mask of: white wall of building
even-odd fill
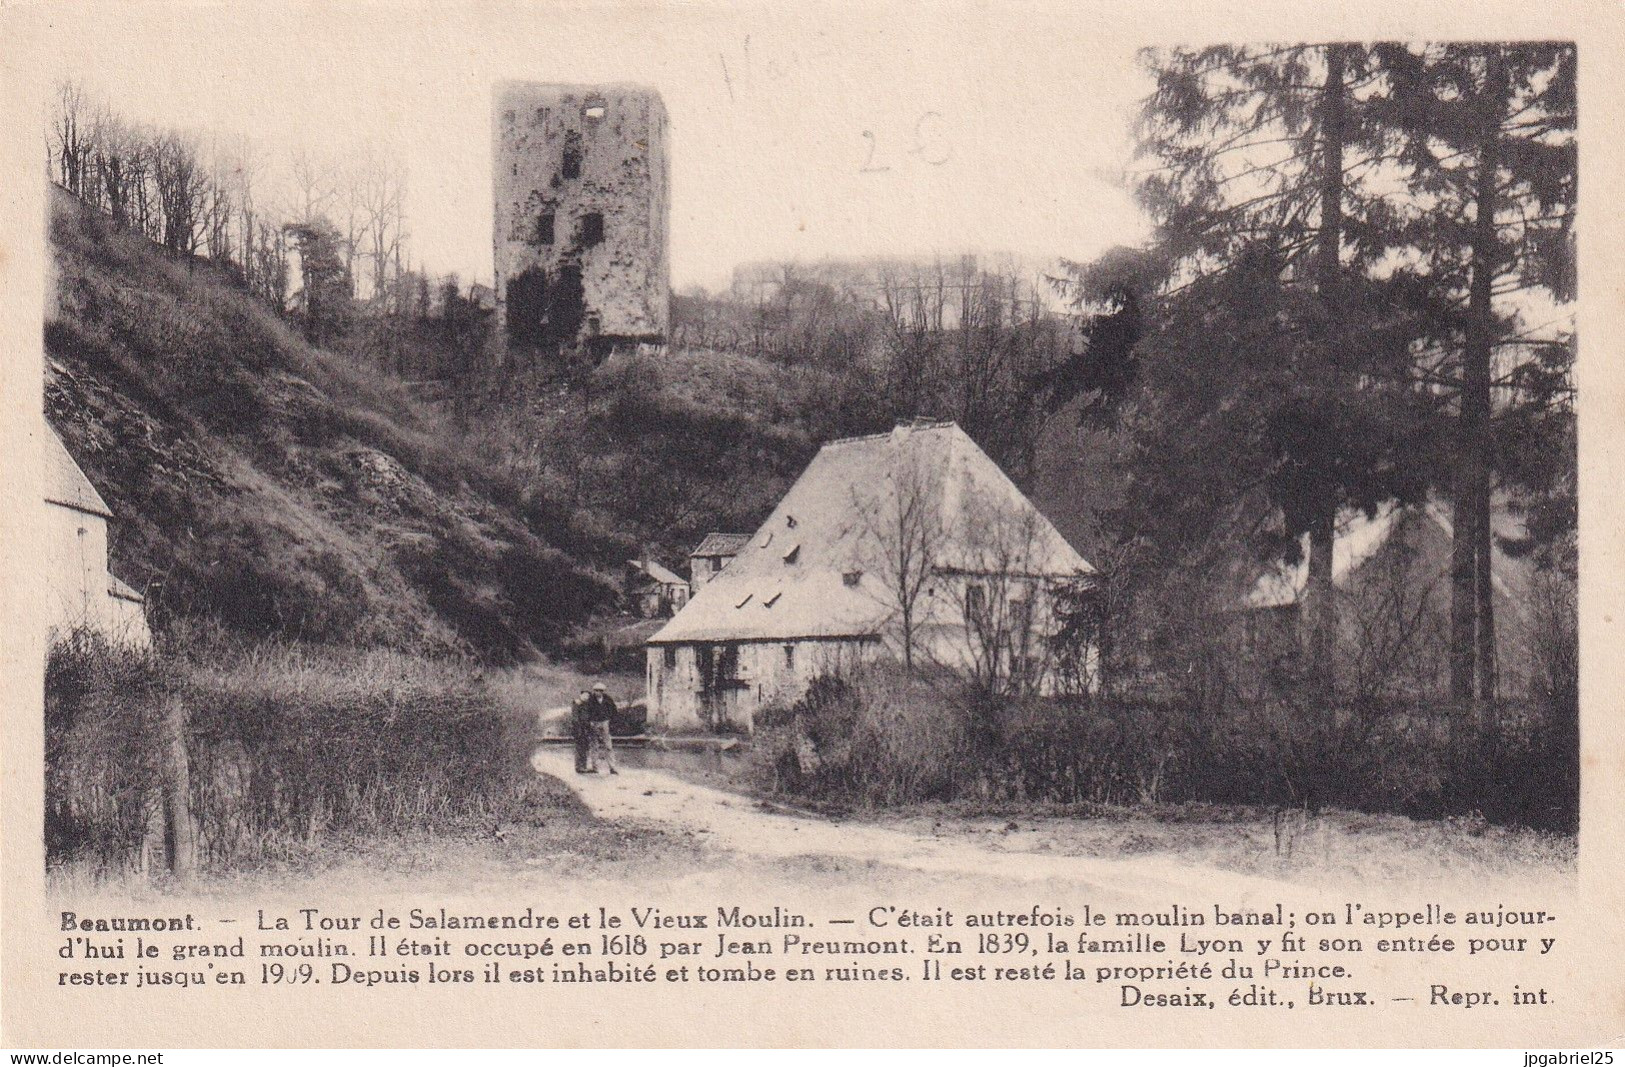
[[[43,558],[46,572],[46,614],[49,630],[61,634],[82,626],[102,634],[114,643],[148,647],[152,641],[142,604],[110,593],[114,581],[108,569],[108,534],[106,517],[45,501]]]
[[[793,702],[819,674],[836,673],[887,655],[880,641],[844,637],[785,641],[755,641],[699,644],[649,645],[646,651],[648,702],[652,727],[676,732],[733,728],[749,731],[761,709],[772,704]],[[736,684],[707,693],[701,669],[703,661],[728,655],[737,656],[736,667],[730,673]]]

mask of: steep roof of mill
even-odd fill
[[[826,444],[730,565],[697,594],[649,643],[872,636],[878,633],[892,614],[896,596],[888,594],[885,545],[907,540],[928,546],[937,573],[1001,573],[1061,579],[1090,575],[1095,572],[984,452],[954,423],[902,424],[889,433],[834,441]]]

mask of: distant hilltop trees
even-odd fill
[[[407,208],[407,173],[402,163],[386,150],[367,144],[338,159],[300,148],[278,158],[250,139],[159,128],[127,119],[76,82],[64,81],[56,87],[46,132],[47,174],[58,186],[180,258],[211,263],[277,311],[297,320],[311,342],[342,346],[407,378],[452,377],[474,360],[492,302],[491,288],[413,266]],[[451,344],[412,343],[410,323],[435,320]]]

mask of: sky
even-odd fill
[[[51,16],[41,65],[50,76],[75,78],[130,119],[203,132],[244,133],[273,157],[284,158],[297,146],[336,155],[370,142],[398,155],[409,172],[409,229],[414,260],[435,272],[488,281],[491,276],[491,89],[500,79],[641,83],[661,91],[671,118],[673,285],[721,288],[741,262],[883,255],[1002,253],[1033,259],[1089,259],[1113,245],[1142,241],[1147,227],[1120,180],[1131,161],[1132,111],[1149,86],[1135,64],[1135,48],[1086,13],[1021,7],[802,6],[792,15],[744,7],[628,4],[497,6],[464,3],[433,7],[293,4],[224,10],[175,5],[140,9],[125,32],[107,32],[107,8],[59,9]]]

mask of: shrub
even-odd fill
[[[179,700],[185,710],[191,810],[202,864],[219,866],[292,853],[325,835],[412,829],[437,830],[513,817],[523,809],[535,776],[528,764],[534,720],[506,714],[471,666],[460,661],[422,659],[399,653],[277,643],[209,643],[185,655],[131,656],[80,637],[53,647],[47,679],[47,856],[50,863],[85,861],[104,868],[127,866],[138,854],[159,810],[158,717],[167,700]]]
[[[1421,817],[1461,816],[1569,832],[1578,823],[1577,717],[1557,704],[1503,705],[1485,729],[1452,728],[1446,710],[1412,700],[1369,698],[1316,709],[1285,699],[1236,704],[1217,714],[1194,702],[1043,697],[992,699],[944,679],[911,681],[895,670],[871,668],[851,674],[817,677],[798,701],[760,716],[753,760],[764,788],[836,805],[888,805],[938,799],[987,800],[1120,805],[1166,802],[1213,802],[1314,810],[1330,806]]]
[[[815,677],[802,697],[787,707],[766,709],[758,720],[754,756],[759,776],[769,788],[810,798],[843,803],[882,805],[950,798],[958,792],[964,779],[975,774],[975,761],[969,757],[969,720],[962,705],[955,704],[928,682],[909,678],[895,669],[879,666],[844,674]]]
[[[45,790],[44,835],[47,854],[52,861],[134,859],[158,809],[156,724],[165,685],[158,663],[151,654],[111,644],[89,630],[74,630],[51,644],[45,672]]]
[[[1123,804],[1160,801],[1189,749],[1171,709],[1145,703],[1119,702],[1096,706],[1077,700],[1031,697],[998,706],[998,774],[990,783],[990,793],[1003,798],[1046,800],[1064,803]]]
[[[228,860],[309,840],[326,831],[447,828],[466,820],[500,818],[529,776],[527,739],[513,736],[523,726],[500,713],[491,695],[464,663],[416,658],[387,651],[354,651],[286,645],[253,646],[237,661],[205,665],[192,672],[187,689],[194,803],[204,846],[211,859]]]

